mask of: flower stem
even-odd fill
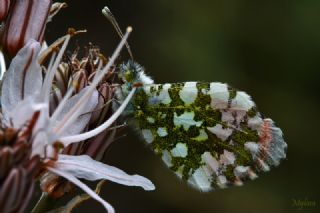
[[[55,205],[57,201],[58,200],[50,198],[47,193],[42,193],[42,194],[39,200],[35,206],[32,210],[31,213],[42,213],[47,212],[53,209]]]

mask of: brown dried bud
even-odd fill
[[[51,6],[51,0],[16,0],[10,12],[9,16],[6,20],[4,26],[2,38],[2,45],[5,50],[9,55],[14,56],[17,52],[20,49],[27,43],[29,39],[33,39],[39,42],[43,40],[43,36],[49,13]]]
[[[0,0],[0,22],[4,21],[8,13],[10,5],[10,0]]]
[[[0,200],[0,212],[24,212],[33,194],[35,179],[36,176],[40,170],[42,165],[39,156],[35,156],[31,157],[32,145],[31,141],[32,125],[29,125],[24,128],[19,130],[13,128],[5,127],[0,124]]]
[[[84,87],[88,85],[88,80],[86,75],[85,70],[82,69],[80,70],[73,75],[73,81],[71,78],[71,82],[73,85],[71,86],[73,86],[76,93],[79,93]]]
[[[74,188],[72,184],[68,181],[65,179],[60,177],[55,174],[48,172],[49,173],[45,173],[41,178],[40,185],[42,191],[47,193],[50,198],[52,198],[56,199],[61,197],[65,194],[71,192]]]

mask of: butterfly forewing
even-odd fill
[[[250,96],[244,92],[236,90],[223,83],[209,83],[187,82],[185,83],[161,84],[145,85],[138,90],[133,101],[134,116],[145,140],[155,153],[160,155],[165,164],[180,177],[196,188],[202,191],[208,191],[218,188],[223,188],[229,185],[241,185],[244,180],[256,178],[259,171],[267,171],[273,166],[278,166],[280,159],[285,158],[286,144],[283,139],[281,130],[275,126],[272,120],[262,118]]]

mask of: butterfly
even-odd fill
[[[124,99],[132,88],[136,85],[140,85],[126,110],[126,114],[131,116],[133,122],[150,148],[161,157],[166,166],[170,169],[180,178],[186,181],[196,189],[205,192],[234,185],[242,185],[245,180],[257,178],[257,173],[269,171],[271,167],[278,166],[281,159],[285,159],[287,145],[284,140],[282,132],[270,118],[264,118],[248,94],[233,88],[224,83],[216,82],[209,83],[201,82],[168,83],[164,84],[155,84],[152,79],[145,74],[144,68],[133,60],[120,64],[118,76],[123,82],[116,95],[120,101]]]

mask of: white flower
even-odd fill
[[[77,156],[65,155],[56,152],[54,145],[57,141],[61,142],[65,147],[71,143],[76,143],[95,136],[108,128],[119,116],[125,108],[135,92],[135,88],[130,92],[126,99],[113,115],[105,123],[90,131],[86,132],[82,132],[88,123],[90,118],[90,112],[97,106],[98,98],[96,87],[103,77],[113,64],[121,49],[125,43],[131,29],[129,29],[106,66],[100,69],[96,74],[92,83],[77,94],[72,97],[72,89],[67,93],[51,116],[49,114],[49,98],[52,87],[52,82],[56,71],[71,36],[68,35],[63,38],[64,42],[57,56],[53,55],[43,80],[42,75],[42,70],[38,62],[39,56],[41,49],[40,44],[34,40],[30,40],[18,53],[11,63],[9,68],[4,75],[1,96],[2,119],[5,124],[16,128],[20,128],[30,120],[35,113],[39,114],[33,129],[32,155],[39,155],[43,160],[48,170],[67,179],[82,189],[93,198],[102,203],[109,212],[114,212],[113,207],[97,195],[97,194],[78,179],[81,178],[94,181],[101,179],[106,179],[118,183],[130,186],[139,186],[146,190],[154,190],[154,185],[147,179],[138,175],[129,175],[119,169],[96,161],[86,155]]]

